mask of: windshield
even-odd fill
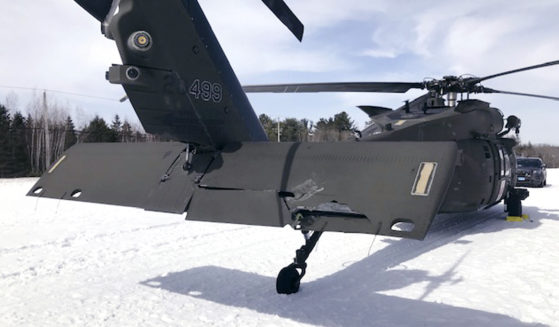
[[[540,168],[541,166],[541,161],[538,159],[530,159],[521,158],[517,159],[517,166],[519,167],[536,168]]]

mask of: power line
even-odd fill
[[[116,99],[112,98],[86,94],[72,92],[59,90],[45,89],[33,88],[29,87],[15,86],[0,85],[0,88],[7,89],[19,90],[36,91],[42,91],[67,95],[97,99],[109,101],[119,102],[119,99]]]

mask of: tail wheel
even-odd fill
[[[276,287],[277,293],[282,294],[290,294],[297,293],[299,289],[301,277],[298,271],[294,265],[290,265],[282,269],[279,273],[276,282]]]

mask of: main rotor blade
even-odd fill
[[[507,94],[512,95],[525,96],[539,98],[548,99],[552,100],[559,101],[559,97],[557,97],[542,95],[533,94],[516,92],[504,91],[488,88],[483,88],[483,90],[479,93],[488,93]]]
[[[505,75],[516,73],[524,71],[536,69],[550,66],[555,65],[559,65],[559,60],[555,60],[557,61],[553,61],[536,65],[526,67],[512,70],[496,74],[490,75],[484,77],[478,78],[473,78],[471,81],[474,85],[482,81]]]
[[[79,5],[98,20],[102,22],[104,21],[110,10],[113,2],[112,0],[74,0]]]
[[[371,92],[394,93],[404,93],[413,88],[424,89],[425,87],[423,83],[391,82],[341,82],[337,83],[312,83],[290,84],[255,85],[242,86],[245,92],[256,93],[301,93],[324,92]]]
[[[283,0],[262,0],[263,2],[275,15],[295,36],[299,41],[302,41],[304,30],[304,26]]]

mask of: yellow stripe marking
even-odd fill
[[[412,191],[412,195],[428,196],[429,194],[432,183],[437,165],[437,162],[421,162]]]
[[[66,155],[65,155],[61,157],[52,167],[48,172],[49,174],[53,172],[60,164],[66,157]]]
[[[396,126],[400,126],[403,125],[406,121],[407,120],[401,120],[397,121],[394,125]]]

